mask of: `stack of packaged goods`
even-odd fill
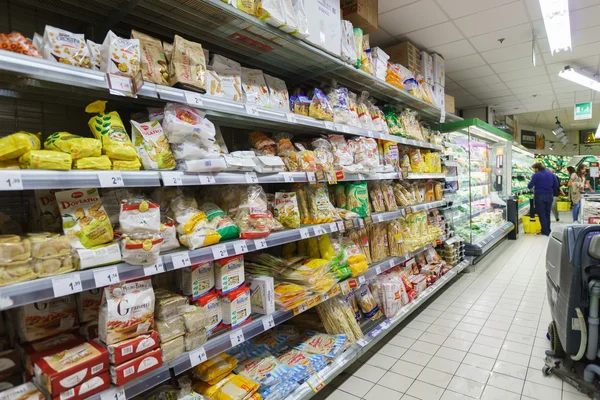
[[[164,237],[161,233],[161,226],[160,205],[141,196],[131,196],[121,200],[120,208],[118,233],[120,237],[122,259],[126,262],[133,265],[152,265],[156,263],[160,257],[161,246],[164,241]]]
[[[215,262],[215,287],[221,298],[223,317],[223,324],[226,329],[234,329],[250,321],[251,321],[251,307],[250,288],[245,285],[244,260],[244,256],[240,255],[214,261]]]
[[[157,289],[155,293],[156,302],[155,311],[155,328],[158,334],[160,341],[160,345],[162,352],[162,358],[163,362],[169,362],[177,357],[185,351],[184,336],[187,332],[181,312],[187,306],[188,302],[187,298],[163,289]]]
[[[105,287],[99,314],[99,338],[95,343],[102,345],[110,356],[110,379],[113,384],[119,386],[160,367],[163,363],[158,337],[155,331],[155,295],[150,278],[120,283]],[[122,308],[124,303],[130,305],[126,309]]]

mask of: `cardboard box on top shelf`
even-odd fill
[[[353,27],[361,28],[364,33],[372,33],[378,30],[378,0],[341,0],[341,4],[343,15],[343,19],[350,21],[353,25]]]
[[[433,86],[433,88],[434,102],[436,106],[440,108],[444,108],[445,98],[445,90],[443,86],[437,84]]]
[[[420,58],[419,51],[412,43],[407,41],[391,46],[384,48],[383,51],[388,54],[390,58],[389,62],[394,63],[398,63],[402,65],[412,71],[415,72],[419,71]]]
[[[448,113],[456,114],[455,113],[455,101],[454,97],[446,94],[444,96],[445,107],[445,111]]]
[[[340,56],[341,48],[341,10],[339,0],[312,0],[310,1],[305,1],[305,10],[308,17],[308,27],[309,35],[306,39],[315,45],[337,56]]]
[[[438,86],[438,84],[445,88],[445,62],[442,56],[436,53],[432,54],[433,64],[434,84]]]
[[[433,57],[424,51],[420,51],[420,72],[424,79],[425,83],[432,85],[434,84]]]

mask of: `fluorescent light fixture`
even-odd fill
[[[580,73],[576,72],[572,67],[567,66],[561,71],[560,71],[558,75],[563,78],[593,90],[600,91],[600,82],[594,79]]]
[[[572,48],[571,44],[570,21],[568,4],[568,0],[539,0],[540,5],[544,22],[545,28],[550,46],[552,55],[561,51],[571,50]]]
[[[596,131],[594,138],[596,139],[600,139],[600,122],[599,125]]]
[[[564,136],[564,129],[560,126],[559,126],[553,130],[552,131],[554,135],[560,138],[560,137]]]
[[[550,144],[549,149],[551,151],[555,150],[554,149],[554,144]]]

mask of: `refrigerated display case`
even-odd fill
[[[445,132],[448,152],[452,155],[457,164],[458,181],[451,195],[452,202],[444,213],[454,233],[466,241],[466,255],[481,256],[487,252],[514,228],[513,224],[507,221],[506,208],[503,192],[507,182],[505,177],[506,147],[513,140],[511,136],[478,119],[475,118],[453,123],[442,124],[440,130]]]

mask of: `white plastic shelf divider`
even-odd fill
[[[444,179],[447,177],[442,173],[409,173],[407,177],[407,179],[411,180],[418,179]]]
[[[351,346],[329,366],[317,373],[321,380],[326,383],[330,382],[355,361],[364,354],[404,320],[450,281],[456,277],[458,273],[468,266],[469,262],[466,259],[457,265],[445,275],[419,295],[418,297],[404,307],[393,317],[382,321],[375,325],[375,327],[365,334],[361,340]],[[301,386],[288,396],[288,400],[308,400],[317,393],[305,382]]]

